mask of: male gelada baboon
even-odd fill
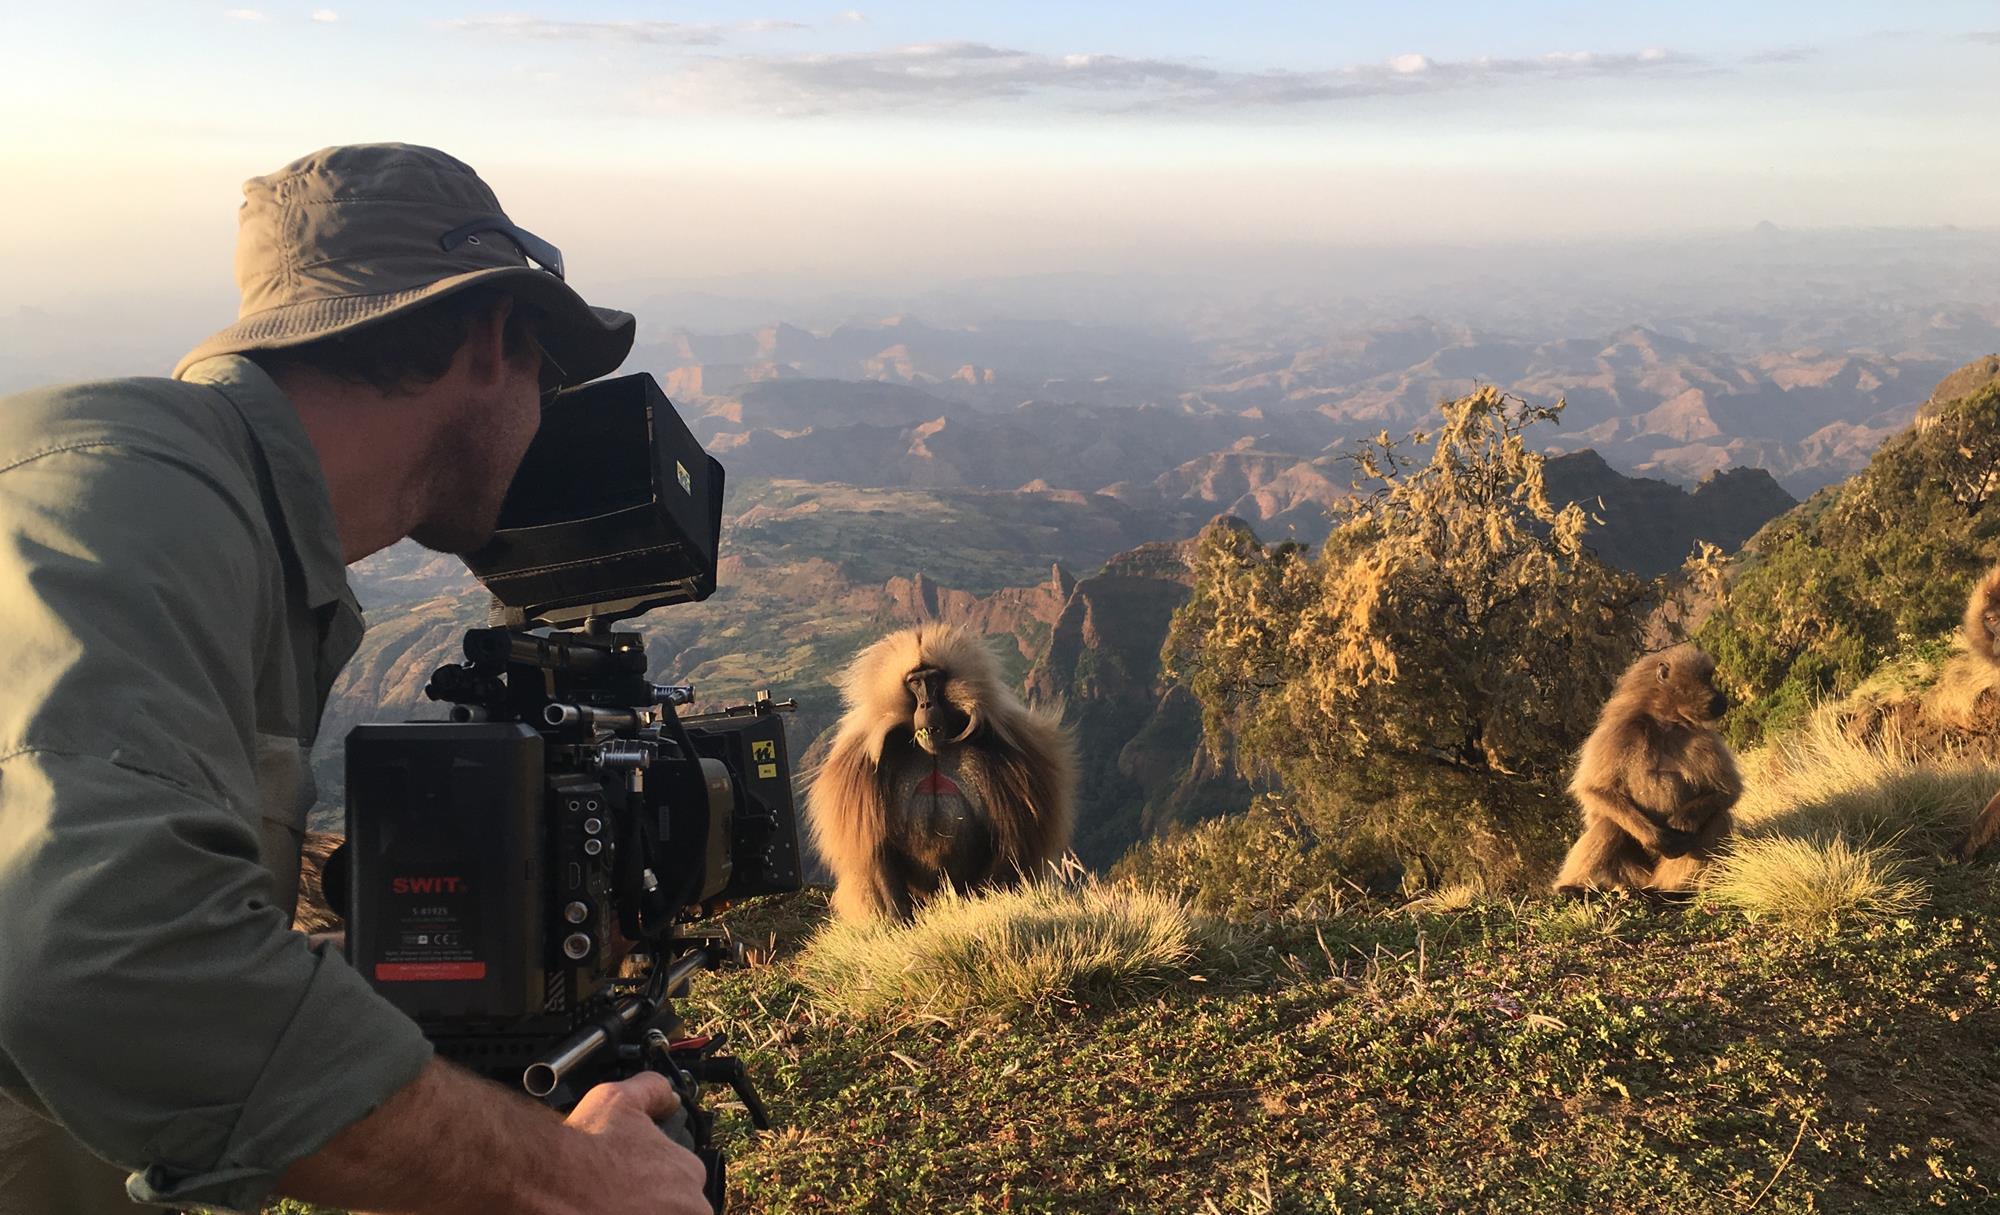
[[[1963,620],[1963,633],[1970,654],[1975,660],[2000,668],[2000,565],[1986,574],[1974,587],[1969,597]],[[2000,793],[1996,793],[1979,814],[1971,830],[1957,848],[1956,853],[1963,860],[1971,860],[2000,836]]]
[[[1566,858],[1554,887],[1561,892],[1614,889],[1673,891],[1688,889],[1735,825],[1730,811],[1743,788],[1733,755],[1714,727],[1727,705],[1713,684],[1713,659],[1691,646],[1680,646],[1636,661],[1620,678],[1582,750],[1570,788],[1582,811],[1583,831]]]
[[[892,634],[862,651],[840,679],[846,710],[830,752],[814,778],[808,796],[808,820],[813,839],[837,881],[832,906],[843,918],[910,917],[914,904],[948,884],[958,889],[1015,882],[1044,872],[1069,844],[1076,780],[1074,746],[1055,711],[1027,707],[1002,683],[996,660],[979,637],[952,626],[928,623]]]

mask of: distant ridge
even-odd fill
[[[1651,578],[1679,567],[1697,540],[1705,540],[1731,553],[1767,522],[1797,505],[1798,501],[1762,468],[1731,468],[1712,474],[1691,491],[1663,480],[1627,476],[1616,471],[1592,449],[1551,457],[1544,472],[1551,501],[1583,503],[1606,520],[1587,535],[1587,543],[1607,562]]]

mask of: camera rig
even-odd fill
[[[714,590],[724,470],[698,446],[651,376],[630,376],[567,391],[552,404],[503,506],[496,538],[466,562],[493,595],[496,624],[464,635],[464,661],[436,669],[425,694],[451,706],[447,720],[357,726],[348,737],[344,877],[349,957],[373,986],[421,1025],[441,1055],[566,1111],[593,1084],[656,1069],[676,1085],[684,1110],[667,1129],[705,1160],[711,1204],[722,1210],[725,1160],[711,1142],[713,1115],[698,1102],[704,1084],[734,1088],[759,1129],[770,1124],[740,1062],[722,1053],[723,1035],[688,1035],[671,1005],[693,974],[737,959],[732,941],[694,926],[730,901],[799,889],[801,871],[783,703],[761,692],[752,703],[687,716],[694,689],[651,682],[643,639],[615,625],[657,606],[704,599]]]

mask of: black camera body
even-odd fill
[[[453,721],[358,726],[347,742],[350,958],[383,994],[427,1028],[447,1057],[468,1044],[483,1070],[510,1069],[517,1078],[534,1059],[518,1056],[570,1031],[574,1020],[619,979],[630,946],[670,940],[680,925],[723,903],[799,888],[800,864],[783,719],[767,700],[732,714],[680,718],[643,674],[644,653],[636,634],[537,636],[491,628],[467,635],[468,663],[439,669],[429,690],[455,704]]]
[[[450,706],[448,720],[357,726],[347,738],[347,837],[342,863],[349,960],[378,991],[417,1021],[442,1055],[566,1110],[590,1085],[652,1068],[680,1087],[686,1117],[679,1136],[709,1162],[711,1199],[721,1208],[722,1159],[707,1143],[710,1116],[695,1103],[703,1081],[735,1086],[759,1125],[767,1123],[739,1063],[717,1053],[722,1037],[686,1037],[670,1003],[693,972],[729,961],[729,942],[689,927],[730,901],[799,889],[802,875],[783,704],[760,693],[754,703],[683,717],[694,689],[650,682],[642,637],[613,626],[657,606],[704,599],[714,590],[724,470],[703,452],[650,375],[591,383],[556,397],[508,495],[494,540],[466,562],[494,597],[495,626],[466,633],[463,662],[438,668],[425,692]]]

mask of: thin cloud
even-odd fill
[[[339,22],[339,15],[336,11],[328,9],[320,9],[313,12],[310,18],[312,22],[327,24]]]
[[[2000,30],[1992,30],[1990,31],[1974,31],[1964,35],[1968,40],[1985,44],[2000,45]]]
[[[575,21],[508,15],[449,19],[438,24],[445,28],[474,34],[554,41],[614,41],[649,45],[708,46],[722,44],[732,33],[763,34],[811,28],[799,22],[777,19],[756,19],[727,24],[689,23],[659,20]]]
[[[856,9],[849,9],[836,14],[831,20],[838,24],[860,24],[867,23],[868,19],[865,13]]]
[[[1755,65],[1784,64],[1807,62],[1817,58],[1821,52],[1816,47],[1796,46],[1756,52],[1745,57],[1744,63]]]
[[[1663,48],[1624,52],[1560,51],[1527,58],[1486,58],[1446,61],[1411,52],[1383,62],[1320,70],[1234,71],[1194,61],[1095,54],[1048,55],[973,42],[944,42],[851,53],[710,57],[680,69],[658,100],[676,106],[749,106],[798,115],[1050,98],[1083,108],[1107,111],[1257,109],[1298,107],[1385,95],[1421,95],[1481,87],[1581,79],[1679,77],[1716,70],[1700,58]]]
[[[266,14],[258,10],[238,8],[226,10],[223,15],[230,19],[249,22],[261,22],[267,20]]]

